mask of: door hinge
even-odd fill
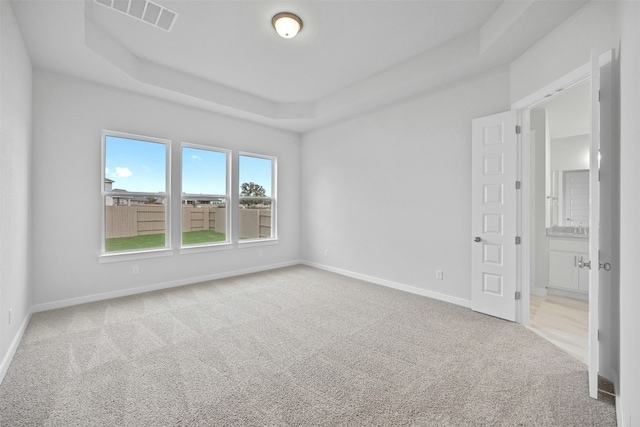
[[[516,125],[515,130],[516,134],[521,134],[521,127],[520,125]]]
[[[516,181],[515,184],[515,189],[517,190],[521,189],[521,181]]]
[[[515,294],[515,300],[520,300],[521,298],[521,293],[520,291],[516,291]]]
[[[515,243],[516,245],[520,245],[521,243],[521,238],[520,236],[516,236],[515,239]]]
[[[597,333],[597,341],[600,341],[600,331],[598,328]]]
[[[598,102],[602,101],[601,100],[601,92],[599,89],[598,94]]]

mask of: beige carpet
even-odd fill
[[[0,426],[500,426],[615,426],[615,409],[611,402],[589,399],[586,366],[524,327],[472,312],[465,308],[409,294],[303,266],[299,266],[35,314],[0,388]]]

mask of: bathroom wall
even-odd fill
[[[590,143],[590,136],[588,135],[578,135],[561,138],[551,139],[550,144],[550,167],[551,171],[582,170],[589,169]]]

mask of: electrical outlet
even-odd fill
[[[9,308],[8,315],[8,322],[10,326],[12,322],[12,308]]]
[[[134,265],[132,270],[132,274],[139,274],[139,269],[138,265]]]
[[[436,270],[436,279],[439,280],[443,280],[443,271],[441,270]]]
[[[325,249],[324,252],[324,256],[327,257],[328,257],[329,253],[328,249]]]

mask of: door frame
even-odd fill
[[[521,298],[516,305],[516,322],[526,324],[530,322],[530,293],[535,275],[535,263],[533,258],[535,251],[535,236],[531,232],[532,219],[531,214],[531,196],[533,189],[533,175],[535,171],[531,169],[531,160],[533,155],[529,132],[522,131],[518,140],[520,157],[519,155],[518,179],[522,182],[520,196],[518,216],[518,235],[522,236],[523,244],[519,250],[518,257],[518,270],[520,274]],[[518,111],[518,120],[523,130],[530,128],[530,109],[536,104],[557,94],[570,87],[591,77],[591,63],[589,62],[511,105],[511,109]]]

